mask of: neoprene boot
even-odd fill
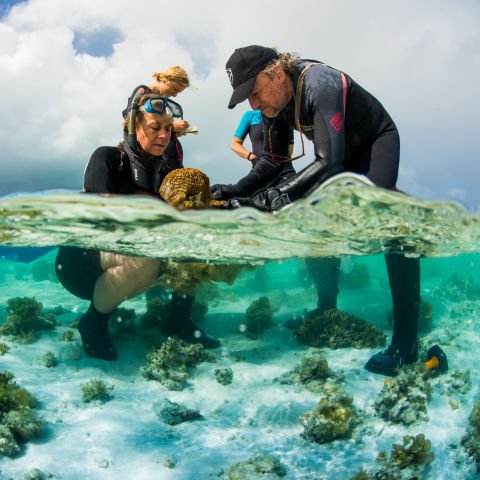
[[[219,340],[208,335],[191,320],[191,312],[195,297],[186,295],[180,295],[173,292],[170,307],[166,322],[162,326],[161,330],[163,334],[167,336],[174,335],[189,343],[201,343],[205,348],[209,349],[216,348],[220,346]]]
[[[417,342],[418,320],[420,300],[420,266],[418,258],[408,258],[402,255],[389,254],[385,256],[393,302],[394,325],[391,345],[384,351],[376,354],[370,358],[365,367],[369,371],[390,376],[395,376],[398,367],[415,362],[417,358]]]
[[[82,340],[83,346],[87,356],[111,361],[116,360],[118,356],[116,351],[112,344],[108,328],[108,323],[111,313],[101,313],[94,306],[92,301],[88,310],[81,318],[79,322],[78,327]]]

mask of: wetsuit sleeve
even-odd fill
[[[291,202],[307,195],[328,178],[344,170],[343,164],[345,149],[343,90],[344,86],[340,72],[332,69],[314,72],[314,67],[306,74],[304,88],[305,100],[308,107],[313,113],[313,137],[315,160],[289,181],[276,187],[283,194],[287,194]]]
[[[234,137],[244,140],[245,140],[251,125],[251,119],[252,113],[251,111],[247,111],[242,117],[242,118],[234,134]]]
[[[119,185],[119,151],[113,147],[99,147],[92,155],[85,170],[84,177],[84,191],[88,193],[118,193]]]

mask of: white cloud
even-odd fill
[[[480,104],[474,89],[479,80],[480,64],[478,22],[480,9],[475,2],[373,0],[336,2],[309,0],[296,4],[282,0],[245,0],[239,4],[215,0],[201,3],[185,0],[171,9],[170,1],[144,0],[138,6],[126,0],[31,0],[13,8],[0,25],[0,83],[4,121],[0,129],[1,159],[8,159],[9,186],[5,176],[0,192],[22,184],[58,187],[81,185],[83,168],[93,150],[101,144],[117,144],[121,135],[121,112],[131,91],[137,84],[150,82],[152,73],[173,64],[181,64],[189,71],[199,94],[186,90],[178,99],[183,105],[186,119],[199,126],[200,135],[184,138],[185,164],[204,169],[215,181],[234,181],[248,171],[248,165],[230,151],[231,137],[247,103],[230,112],[226,107],[231,90],[224,71],[225,62],[236,47],[257,43],[297,52],[306,58],[315,58],[342,68],[383,102],[399,127],[402,140],[402,167],[399,184],[415,182],[418,195],[423,191],[438,196],[479,172],[476,150],[476,119]],[[124,39],[113,46],[113,54],[107,58],[76,54],[72,44],[75,31],[92,31],[106,28],[116,29]],[[437,177],[445,177],[443,190],[437,190]],[[52,176],[48,170],[54,166],[57,172]],[[43,171],[49,177],[39,181]],[[48,185],[54,180],[65,184]],[[455,184],[447,184],[455,175]]]

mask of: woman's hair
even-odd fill
[[[270,78],[272,78],[274,74],[274,68],[279,65],[286,73],[291,74],[293,73],[296,67],[301,60],[298,54],[294,53],[279,53],[274,47],[273,50],[278,54],[277,58],[268,63],[261,73],[265,74]]]
[[[190,85],[190,80],[188,75],[184,68],[180,66],[176,65],[175,66],[171,66],[161,72],[153,73],[152,76],[158,81],[164,82],[169,81],[174,81],[180,85],[184,88],[188,88]]]
[[[142,95],[137,103],[137,107],[138,106],[144,105],[149,98],[157,97],[160,96],[156,93],[147,93]],[[129,131],[129,123],[130,115],[127,115],[123,123],[123,135],[125,139],[128,135]],[[144,119],[144,115],[145,115],[143,111],[137,111],[136,114],[136,121]]]

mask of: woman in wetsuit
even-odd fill
[[[107,194],[145,194],[159,197],[158,190],[165,175],[172,170],[162,155],[169,143],[173,127],[173,119],[182,119],[182,109],[177,103],[153,93],[144,94],[144,89],[139,89],[129,105],[124,125],[124,141],[117,147],[100,147],[93,154],[85,170],[84,191],[88,193]],[[114,360],[118,357],[108,332],[108,319],[118,306],[125,300],[139,295],[147,289],[162,272],[162,261],[123,255],[109,252],[71,247],[60,247],[56,261],[57,276],[64,287],[76,296],[90,301],[89,309],[80,319],[78,327],[87,356],[109,360]],[[185,340],[199,342],[210,348],[218,346],[219,342],[205,335],[190,319],[191,299],[184,299],[173,294],[168,323],[170,330],[164,334],[176,334]]]

